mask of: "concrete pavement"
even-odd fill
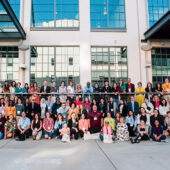
[[[62,143],[60,140],[54,139],[50,141],[46,140],[34,141],[31,138],[23,142],[12,140],[0,140],[0,170],[48,170],[46,169],[55,170],[57,169],[62,170],[122,170],[164,170],[169,169],[170,147],[170,143],[141,142],[140,144],[133,144],[133,145],[129,142],[116,143],[112,144],[105,144],[98,140],[91,140],[85,141],[81,139],[77,141],[74,140],[70,143]]]

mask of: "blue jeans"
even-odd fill
[[[47,136],[52,138],[53,136],[53,131],[50,132],[44,131],[44,136],[47,135],[49,135]]]
[[[2,140],[4,136],[4,133],[0,133],[0,140]]]
[[[159,140],[159,141],[156,142],[161,142],[162,140],[166,140],[166,136],[162,135]],[[156,141],[155,137],[152,135],[151,134],[151,139],[154,141]]]

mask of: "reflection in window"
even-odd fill
[[[73,80],[76,84],[78,84],[80,80],[79,75],[80,77],[79,68],[79,47],[32,47],[31,50],[31,63],[35,63],[31,65],[31,82],[35,82],[34,81],[38,82],[39,86],[43,83],[44,80],[48,80],[46,81],[53,83],[51,82],[56,81],[57,85],[59,86],[62,80],[66,82],[67,85],[69,80]]]
[[[169,9],[169,4],[170,6],[169,2],[170,4],[169,0],[148,0],[148,4],[149,16],[149,22],[150,26],[154,25]]]
[[[7,80],[13,80],[18,81],[19,77],[19,64],[18,51],[18,47],[0,47],[0,82]]]
[[[170,48],[153,48],[152,51],[152,70],[153,82],[154,86],[158,83],[163,83],[165,78],[169,77],[170,79]]]
[[[79,26],[79,0],[36,0],[32,0],[32,27],[46,27],[51,28],[49,27],[62,28],[78,28]]]
[[[1,30],[5,31],[6,32],[15,32],[17,31],[13,23],[14,22],[0,22],[0,26]],[[20,17],[20,0],[8,0],[15,14],[19,21]],[[1,4],[0,2],[0,14],[7,14],[5,10]]]
[[[124,28],[126,27],[125,20],[125,0],[90,0],[91,22],[91,28]]]
[[[91,62],[92,68],[92,82],[93,84],[97,83],[101,85],[105,84],[104,83],[104,81],[108,80],[110,82],[118,81],[121,77],[123,80],[127,80],[128,73],[127,62],[127,49],[123,47],[117,48],[119,47],[92,47],[91,52],[91,58],[92,58]]]

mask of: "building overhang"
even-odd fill
[[[170,40],[170,10],[161,18],[148,30],[144,33],[145,37],[145,40]]]
[[[0,4],[3,8],[4,12],[1,12],[0,15],[0,39],[21,39],[25,40],[26,38],[26,34],[20,23],[17,18],[15,14],[8,1],[9,0],[0,0]],[[7,22],[8,23],[11,23],[9,24],[13,26],[9,26],[8,26]]]

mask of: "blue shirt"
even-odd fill
[[[59,121],[55,121],[55,123],[54,127],[57,127],[59,130]],[[62,121],[62,129],[64,126],[65,121]]]
[[[30,124],[31,126],[31,122],[30,119],[26,117],[24,118],[21,117],[19,120],[17,125],[20,126],[21,129],[26,129]]]
[[[127,116],[126,119],[125,123],[127,124],[131,124],[129,125],[132,126],[136,127],[137,125],[137,120],[135,116],[135,118],[131,116]]]
[[[83,91],[85,92],[83,93],[93,93],[93,87],[91,86],[89,87],[85,86]]]

